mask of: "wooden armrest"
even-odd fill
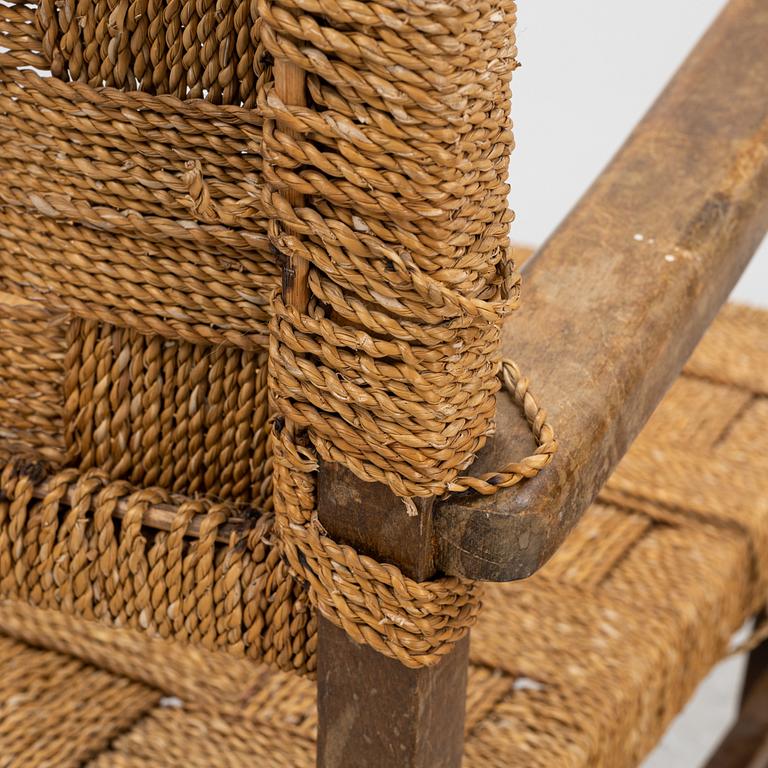
[[[547,561],[580,517],[663,396],[731,290],[768,227],[768,5],[762,0],[737,0],[728,6],[608,167],[561,226],[524,270],[523,304],[504,329],[505,354],[516,360],[540,402],[547,408],[561,445],[551,465],[537,477],[487,498],[468,495],[446,499],[436,507],[434,515],[438,570],[485,580],[509,580],[527,577]],[[531,448],[526,428],[512,403],[500,394],[497,434],[478,458],[471,472],[492,471]]]

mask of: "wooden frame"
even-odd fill
[[[537,478],[488,498],[467,495],[442,501],[424,500],[417,518],[387,514],[394,501],[388,489],[361,483],[340,467],[325,465],[320,472],[319,515],[330,535],[376,557],[393,562],[414,578],[425,579],[439,572],[487,580],[512,580],[530,575],[545,563],[581,516],[666,391],[747,264],[768,227],[768,101],[764,97],[768,74],[768,6],[761,0],[732,0],[603,174],[525,270],[525,306],[505,328],[505,350],[531,378],[557,430],[561,447],[551,467]],[[319,654],[320,729],[318,763],[323,768],[397,766],[404,768],[449,768],[460,765],[468,641],[429,670],[410,671],[348,640],[342,632],[321,619]],[[474,471],[488,471],[529,450],[531,440],[513,405],[500,398],[497,435],[477,459]],[[277,89],[286,104],[304,103],[302,74],[285,62],[275,62]],[[302,307],[301,264],[287,265],[283,290],[287,301]]]

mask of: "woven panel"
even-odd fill
[[[3,469],[0,508],[0,593],[110,624],[140,628],[153,635],[271,661],[289,669],[312,669],[314,626],[303,588],[282,564],[271,534],[272,466],[266,397],[266,347],[270,297],[278,285],[280,271],[268,242],[266,217],[262,212],[262,117],[256,103],[268,72],[256,3],[154,3],[49,0],[0,4],[0,288],[8,292],[0,338],[0,431]]]
[[[242,518],[239,511],[227,504],[175,499],[159,488],[134,491],[128,483],[109,480],[103,473],[66,470],[46,481],[43,465],[15,461],[6,464],[0,473],[0,595],[75,614],[110,625],[146,630],[151,635],[272,662],[287,669],[309,671],[314,663],[315,619],[308,609],[304,586],[295,580],[268,539],[269,518]]]
[[[58,463],[64,461],[65,445],[64,437],[62,381],[65,350],[65,329],[62,314],[51,311],[41,304],[20,300],[12,295],[0,292],[0,437],[4,445],[22,454],[33,455]]]
[[[0,6],[0,61],[0,140],[4,149],[0,164],[0,281],[6,290],[39,298],[88,318],[117,323],[148,333],[195,342],[227,343],[250,349],[266,345],[269,297],[278,283],[279,269],[269,251],[265,218],[257,202],[262,190],[261,113],[253,108],[265,70],[254,4],[85,2],[47,0],[39,5],[16,3]],[[51,71],[58,77],[42,77],[28,67]]]
[[[298,436],[303,428],[321,457],[334,459],[408,497],[491,486],[486,480],[460,477],[494,429],[495,395],[503,383],[529,415],[538,407],[515,367],[500,358],[500,322],[519,302],[519,281],[509,244],[507,165],[513,142],[509,114],[511,74],[516,65],[514,0],[489,0],[478,5],[307,6],[290,1],[14,0],[0,9],[0,287],[68,316],[61,392],[65,453],[7,461],[3,475],[10,505],[4,593],[86,616],[276,660],[286,668],[312,672],[314,651],[305,593],[333,619],[337,603],[351,606],[336,624],[407,664],[432,664],[469,630],[479,604],[469,583],[437,579],[432,591],[395,576],[401,603],[390,622],[388,569],[362,574],[354,551],[325,537],[313,553],[303,537],[314,520],[314,461]],[[507,486],[544,468],[556,446],[547,420],[533,418],[538,449],[492,486]],[[69,548],[55,580],[47,577],[49,527]],[[308,264],[306,308],[293,305],[289,287],[302,259]],[[274,417],[276,484],[273,480],[264,389],[267,368]],[[301,74],[304,95],[286,103],[284,67]],[[252,562],[261,568],[268,559],[280,572],[246,584]],[[78,550],[86,542],[97,547],[101,573]],[[189,554],[171,546],[172,537],[192,537]],[[200,500],[199,521],[190,531],[190,500]],[[270,554],[276,538],[292,574]],[[279,651],[259,650],[262,637],[272,633]],[[120,581],[105,573],[120,556]],[[256,607],[263,589],[270,608]],[[259,626],[269,613],[277,628]],[[178,562],[194,563],[180,576]]]
[[[246,0],[163,2],[157,0],[97,2],[83,2],[79,0],[42,0],[37,6],[36,23],[42,34],[42,49],[54,75],[62,79],[159,94],[169,93],[181,98],[205,98],[217,104],[243,104],[250,109],[255,105],[258,80],[263,76],[265,67],[259,33],[260,23],[255,3]]]
[[[69,326],[63,388],[65,403],[64,415],[69,456],[82,471],[98,467],[115,479],[127,479],[136,486],[159,486],[173,492],[234,501],[265,512],[271,507],[271,475],[266,380],[267,355],[230,347],[216,347],[171,341],[102,323],[77,319]]]

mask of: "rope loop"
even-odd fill
[[[507,357],[503,362],[500,375],[506,391],[512,395],[516,404],[521,408],[531,429],[537,445],[535,452],[518,461],[511,462],[495,472],[486,473],[478,477],[462,476],[449,484],[445,496],[470,490],[483,495],[491,495],[503,488],[508,488],[526,479],[533,478],[550,463],[558,447],[553,428],[547,418],[547,414],[530,391],[528,379],[522,376],[516,363]]]

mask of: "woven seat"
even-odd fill
[[[713,665],[726,653],[731,635],[766,597],[768,546],[768,313],[736,306],[727,306],[602,494],[552,561],[529,581],[486,587],[480,620],[473,632],[465,756],[465,766],[605,766],[616,768],[638,764]],[[39,766],[88,764],[99,768],[130,766],[241,766],[261,764],[294,768],[313,765],[316,719],[312,681],[195,647],[180,647],[127,630],[116,631],[63,614],[8,601],[0,605],[0,625],[5,635],[0,641],[0,752],[7,765]]]

